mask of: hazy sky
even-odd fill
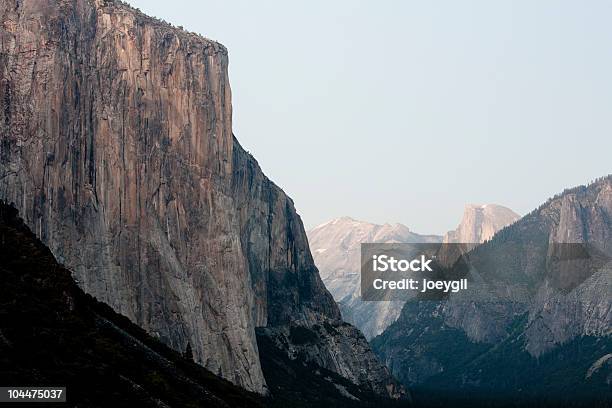
[[[256,157],[266,174],[292,197],[307,227],[344,215],[373,222],[401,222],[420,233],[442,233],[456,226],[466,203],[499,203],[524,214],[559,191],[612,172],[612,1],[423,1],[274,1],[130,0],[139,9],[223,43],[229,50],[235,133],[242,145]]]

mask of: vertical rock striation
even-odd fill
[[[14,203],[32,230],[73,273],[82,288],[179,351],[190,345],[196,360],[214,372],[250,390],[265,392],[266,386],[260,364],[255,333],[256,326],[281,326],[293,321],[307,326],[321,320],[339,321],[339,310],[322,284],[311,257],[303,227],[290,199],[263,175],[254,159],[242,150],[232,133],[231,93],[227,74],[228,54],[222,45],[146,16],[120,2],[100,0],[6,0],[0,6],[0,198]],[[355,370],[361,369],[360,362],[346,352],[334,355]],[[375,379],[382,384],[393,381],[388,373]]]
[[[254,300],[250,287],[247,263],[240,246],[239,222],[232,195],[233,137],[231,131],[231,95],[227,75],[227,51],[219,44],[176,30],[117,4],[98,2],[9,1],[2,4],[2,146],[0,195],[16,204],[31,228],[74,273],[81,287],[180,351],[190,342],[198,361],[249,389],[262,390],[265,384],[258,365],[253,322],[250,315]]]

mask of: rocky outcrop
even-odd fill
[[[356,220],[349,217],[341,217],[318,226],[307,232],[310,246],[316,264],[320,272],[322,280],[334,298],[338,302],[344,319],[358,327],[364,334],[366,338],[370,339],[379,334],[398,318],[404,301],[365,302],[360,299],[360,252],[362,243],[395,243],[440,242],[441,237],[433,235],[421,235],[410,231],[408,227],[401,224],[388,224],[380,225]]]
[[[447,232],[443,239],[443,243],[481,243],[489,239],[498,231],[504,227],[511,224],[520,218],[520,216],[508,208],[494,204],[477,205],[479,204],[468,204],[465,208],[461,222],[455,230]]]
[[[86,292],[107,303],[177,351],[191,346],[195,359],[210,370],[252,391],[267,391],[259,360],[255,331],[256,326],[282,326],[295,319],[308,327],[323,319],[340,320],[338,309],[320,279],[309,250],[304,229],[289,197],[263,175],[255,160],[241,148],[232,133],[231,93],[227,74],[228,54],[222,45],[146,16],[120,2],[100,0],[11,0],[0,3],[0,198],[14,203],[28,224],[60,261],[72,269],[76,280]],[[336,353],[335,359],[352,361],[354,357]],[[356,370],[363,369],[355,360],[350,367]],[[389,376],[378,381],[393,381]]]
[[[358,385],[368,387],[377,395],[389,395],[395,399],[405,399],[410,397],[408,393],[398,381],[381,381],[380,378],[390,378],[389,370],[379,362],[371,351],[369,345],[360,331],[351,325],[343,322],[326,320],[309,327],[292,325],[287,326],[258,329],[258,333],[261,337],[265,337],[274,344],[276,348],[282,351],[292,359],[309,363],[313,363],[332,372],[338,373],[343,377]],[[352,358],[337,359],[338,355],[343,356],[352,355]]]

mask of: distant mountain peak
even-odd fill
[[[395,229],[409,232],[410,228],[403,224],[397,222],[391,223],[387,222],[383,224],[378,224],[357,219],[350,216],[343,216],[335,218],[318,225],[309,230],[309,233],[320,229],[339,228],[352,228],[359,227],[377,229]]]
[[[358,220],[346,216],[331,220],[314,228],[307,232],[310,248],[321,277],[327,288],[339,305],[345,319],[354,324],[362,331],[367,338],[371,338],[379,333],[396,319],[404,302],[362,302],[359,297],[360,289],[360,249],[362,243],[395,243],[440,242],[443,237],[434,235],[421,235],[413,232],[406,226],[400,223],[392,223],[378,224]]]
[[[462,243],[481,243],[491,238],[497,231],[519,219],[519,215],[509,208],[496,204],[479,204],[471,203],[466,205],[461,222],[455,230],[446,233],[442,242],[449,243],[457,242]]]

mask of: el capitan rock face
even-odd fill
[[[217,43],[172,27],[118,2],[98,0],[54,1],[4,1],[0,6],[0,198],[14,203],[31,229],[73,273],[80,286],[178,351],[191,344],[195,359],[212,371],[250,390],[265,392],[266,384],[259,361],[255,327],[294,325],[309,327],[322,320],[340,322],[339,310],[322,283],[313,262],[302,225],[290,199],[262,173],[255,160],[241,148],[232,133],[231,93],[227,73],[228,58],[226,49]],[[347,349],[332,356],[355,371],[362,368]],[[389,374],[377,376],[375,390],[394,381]]]
[[[77,286],[68,270],[58,264],[48,248],[37,239],[18,216],[17,211],[0,200],[0,331],[0,384],[36,384],[40,386],[53,386],[58,383],[67,388],[67,402],[59,405],[74,407],[177,407],[262,408],[268,405],[262,397],[238,387],[214,375],[190,359],[164,345],[123,316],[116,313],[109,306],[94,299]]]

